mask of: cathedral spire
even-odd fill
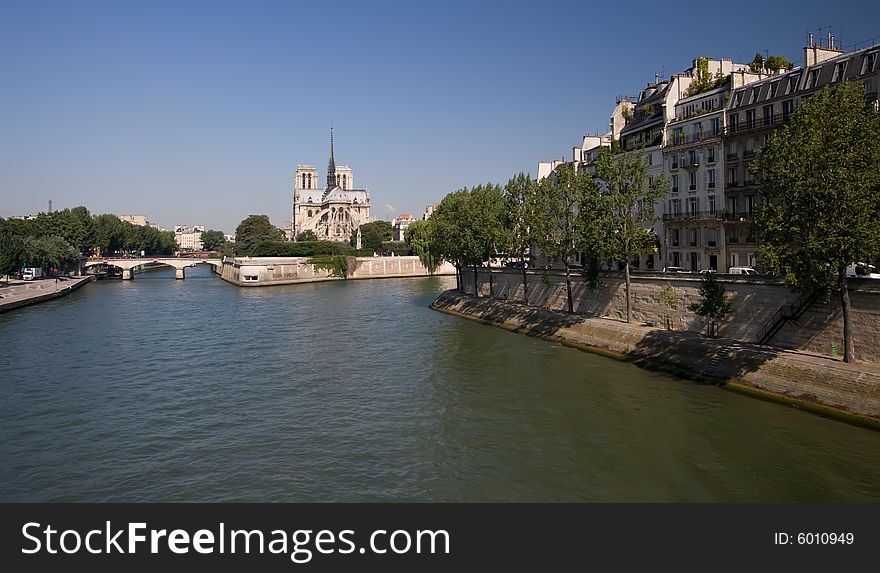
[[[327,183],[327,189],[334,189],[338,184],[336,174],[336,169],[334,157],[333,140],[333,132],[332,123],[331,121],[330,140],[330,157],[328,162]]]

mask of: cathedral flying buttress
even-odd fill
[[[368,189],[354,189],[352,169],[346,166],[337,166],[335,162],[333,132],[331,127],[330,154],[324,189],[319,188],[317,169],[310,165],[297,165],[294,181],[292,229],[294,237],[307,230],[313,231],[319,240],[348,242],[352,233],[361,225],[370,221],[370,198]]]

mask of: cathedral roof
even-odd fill
[[[322,203],[352,203],[357,202],[358,204],[369,203],[368,191],[362,189],[343,189],[336,185],[335,187],[327,191],[322,198]]]

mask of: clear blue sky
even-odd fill
[[[330,121],[335,126],[337,162],[352,167],[356,185],[370,188],[375,217],[409,212],[420,217],[425,205],[460,187],[488,181],[502,182],[520,170],[534,174],[537,161],[567,156],[585,132],[604,131],[617,94],[635,94],[658,72],[681,72],[698,55],[749,60],[759,51],[785,55],[800,64],[806,30],[831,25],[846,45],[880,35],[880,5],[873,2],[738,2],[734,4],[657,2],[324,2],[167,2],[1,1],[0,19],[0,216],[45,211],[50,197],[57,209],[85,204],[93,213],[144,214],[160,225],[199,224],[229,232],[248,214],[266,214],[279,227],[290,220],[292,177],[297,163],[313,164],[326,173]]]

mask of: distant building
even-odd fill
[[[330,154],[325,189],[319,190],[317,171],[315,167],[310,165],[298,165],[294,180],[292,224],[288,236],[294,238],[303,231],[312,230],[319,240],[338,241],[349,241],[353,231],[361,225],[370,221],[370,195],[368,189],[353,189],[353,172],[348,166],[336,166],[333,148],[333,134],[331,128]]]
[[[397,217],[392,220],[393,240],[400,241],[404,240],[404,230],[415,220],[411,214],[406,213]]]
[[[438,204],[431,203],[427,205],[423,214],[422,220],[428,220],[433,214],[437,210]]]
[[[146,216],[144,215],[118,215],[117,217],[122,221],[130,223],[137,226],[151,226]]]
[[[226,241],[230,243],[234,243],[235,241],[235,235],[233,234],[224,234],[224,237]]]
[[[176,241],[179,249],[183,251],[200,251],[203,247],[201,235],[205,230],[204,226],[191,226],[176,225],[174,228],[175,241]]]

